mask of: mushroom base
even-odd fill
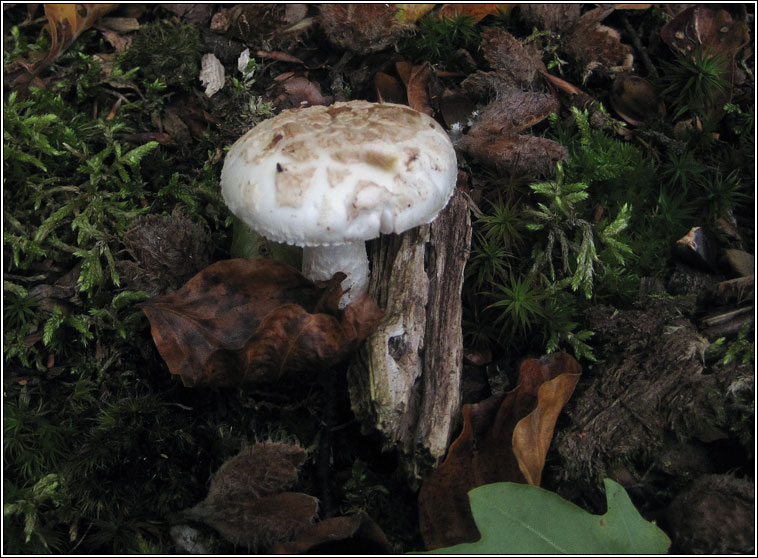
[[[342,287],[345,292],[340,301],[339,307],[343,308],[367,292],[369,277],[369,267],[364,241],[339,245],[312,247],[305,247],[303,251],[302,272],[307,278],[316,281],[330,280],[336,272],[344,272],[347,276],[342,283]]]

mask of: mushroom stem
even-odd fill
[[[338,245],[310,247],[304,247],[303,252],[302,272],[309,279],[318,281],[331,279],[338,272],[344,272],[347,276],[342,283],[342,287],[345,292],[340,301],[340,308],[343,308],[367,292],[368,288],[369,274],[368,260],[364,241],[356,242]]]

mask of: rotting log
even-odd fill
[[[409,481],[414,486],[430,468],[437,466],[444,456],[459,414],[462,361],[461,294],[465,264],[468,258],[471,238],[471,222],[466,197],[458,191],[433,223],[416,228],[399,235],[383,235],[371,248],[372,269],[369,291],[386,314],[375,331],[362,345],[347,374],[352,408],[366,432],[377,431],[381,434],[385,449],[397,449]]]

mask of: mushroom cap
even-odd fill
[[[404,105],[353,101],[288,110],[260,123],[235,142],[227,154],[221,176],[222,194],[229,209],[245,223],[270,240],[302,246],[321,246],[368,240],[390,232],[400,233],[433,220],[446,204],[454,191],[457,175],[456,154],[447,133],[435,120]]]

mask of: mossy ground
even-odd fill
[[[199,30],[154,6],[143,15],[131,49],[119,56],[96,29],[88,30],[42,74],[46,88],[4,93],[3,256],[4,288],[4,551],[11,553],[173,553],[168,517],[203,500],[211,474],[247,442],[298,439],[310,452],[297,489],[319,496],[328,491],[333,514],[366,508],[400,552],[420,548],[414,495],[396,475],[396,461],[353,423],[343,379],[336,383],[337,400],[329,402],[319,381],[272,386],[197,391],[185,388],[169,374],[153,344],[148,323],[137,305],[160,288],[161,278],[139,267],[140,235],[132,228],[145,216],[170,218],[205,248],[210,262],[230,257],[233,237],[232,221],[219,196],[218,178],[225,148],[245,129],[272,112],[266,95],[274,83],[270,63],[257,68],[254,80],[236,79],[212,100],[204,96],[197,75],[206,46]],[[468,347],[490,357],[489,380],[495,386],[524,357],[565,347],[589,364],[606,350],[584,315],[598,303],[630,311],[644,278],[666,278],[671,272],[670,246],[694,225],[717,227],[720,218],[735,226],[747,252],[754,252],[754,143],[752,61],[738,60],[749,76],[718,123],[682,140],[675,138],[672,118],[640,131],[635,141],[621,140],[612,125],[594,125],[603,111],[564,111],[539,129],[571,149],[562,180],[576,189],[558,194],[548,180],[542,191],[528,186],[538,181],[499,176],[468,161],[464,166],[484,193],[464,293],[464,334]],[[4,63],[7,70],[18,58],[38,59],[51,45],[40,21],[26,21],[26,10],[18,6],[5,10]],[[460,20],[453,25],[457,37],[432,45],[445,26],[428,26],[420,41],[402,42],[409,58],[416,61],[475,48],[480,27]],[[728,438],[746,447],[752,443],[750,406],[730,407],[713,420],[727,425]],[[317,33],[306,36],[303,51],[319,59],[311,77],[335,83],[327,67],[340,59]],[[317,461],[324,409],[335,404],[329,483],[324,487]],[[357,78],[361,66],[378,67],[375,55],[350,60],[352,98],[370,98],[372,85]],[[524,37],[533,32],[516,18],[500,15],[485,21]],[[697,115],[673,90],[665,101],[677,104],[681,121]],[[554,40],[538,36],[548,60],[559,61]],[[651,37],[660,31],[662,17],[653,15],[641,23]],[[601,97],[608,79],[595,76],[585,85]],[[581,82],[581,72],[563,63],[564,78]],[[656,45],[662,60],[677,62],[662,44]],[[752,332],[734,341],[744,353]],[[560,473],[546,479],[560,489]],[[585,264],[593,252],[598,257],[593,269]],[[456,72],[469,62],[456,58]],[[487,64],[477,53],[474,64]],[[660,502],[642,503],[653,510]]]

